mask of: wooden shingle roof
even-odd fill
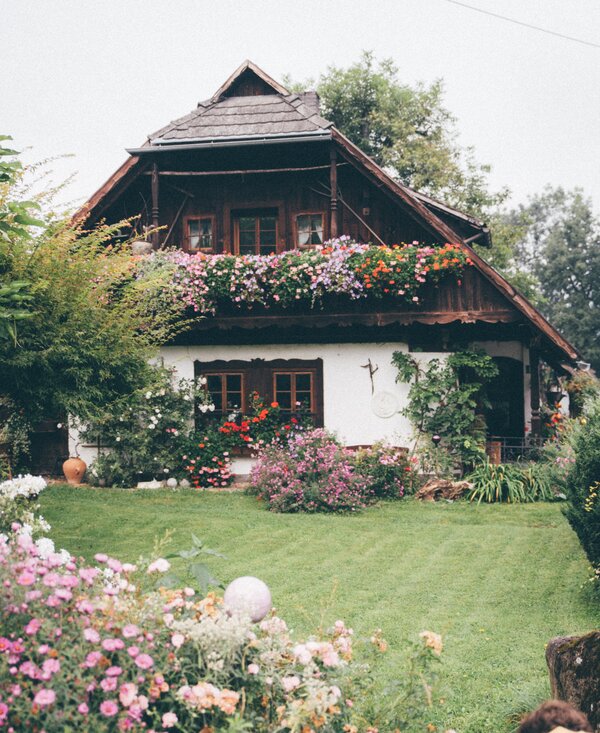
[[[199,104],[196,110],[164,127],[149,137],[150,146],[155,146],[227,138],[284,136],[327,131],[333,124],[319,116],[315,108],[307,105],[303,94],[289,94],[284,96],[277,94],[266,94],[251,96],[229,97],[216,101],[208,100]]]

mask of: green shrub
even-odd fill
[[[502,502],[511,503],[523,503],[541,500],[549,500],[553,498],[552,486],[542,471],[533,464],[526,465],[512,464],[492,464],[487,458],[478,464],[467,478],[474,485],[468,495],[470,501],[490,503]]]
[[[565,481],[568,504],[564,513],[577,534],[588,557],[595,566],[600,565],[600,501],[598,497],[597,484],[600,480],[600,400],[596,400],[592,405],[587,416],[574,431],[571,437],[571,445],[575,454],[575,459]]]
[[[355,460],[356,471],[367,478],[374,496],[382,498],[399,498],[407,494],[413,493],[417,478],[414,464],[410,459],[406,450],[387,445],[380,442],[368,448],[361,449],[356,453]]]

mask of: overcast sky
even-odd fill
[[[329,65],[347,66],[358,59],[362,49],[372,49],[379,58],[391,57],[399,67],[402,82],[445,80],[445,103],[457,118],[462,144],[475,146],[477,161],[493,165],[492,185],[508,185],[517,204],[549,183],[570,188],[581,185],[600,210],[600,50],[490,17],[444,0],[387,0],[367,2],[332,0],[211,0],[0,0],[0,133],[12,135],[18,148],[31,147],[28,158],[37,160],[69,153],[75,157],[53,164],[56,180],[78,171],[68,196],[80,202],[93,193],[126,157],[124,148],[142,144],[147,134],[193,109],[198,101],[209,97],[245,58],[250,58],[278,81],[288,72],[295,80],[318,76]],[[470,5],[600,45],[600,0],[466,0]]]

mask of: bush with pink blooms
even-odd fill
[[[368,478],[356,470],[353,454],[343,447],[332,434],[323,429],[314,429],[294,434],[286,446],[271,445],[264,448],[251,474],[251,492],[266,500],[272,511],[287,512],[354,512],[364,508],[374,499]]]
[[[43,552],[18,524],[13,533],[0,539],[0,726],[10,731],[57,733],[67,731],[188,731],[211,730],[296,731],[318,726],[321,731],[342,731],[350,712],[338,682],[347,673],[351,656],[351,632],[339,621],[328,636],[297,645],[291,640],[285,622],[273,615],[257,624],[225,607],[213,593],[198,599],[192,589],[170,590],[160,588],[170,563],[163,558],[134,566],[98,553],[94,567],[59,553]]]

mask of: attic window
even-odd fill
[[[297,239],[296,243],[298,247],[303,247],[323,244],[323,213],[307,213],[296,216]]]
[[[186,219],[185,230],[185,241],[186,247],[189,251],[212,252],[214,248],[214,217],[209,216],[203,217],[190,217]]]

